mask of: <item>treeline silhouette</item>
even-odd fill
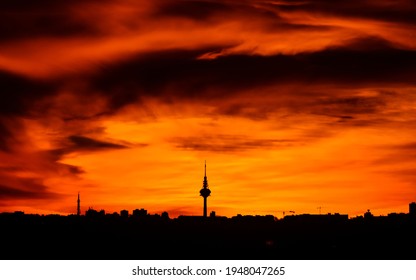
[[[0,251],[1,259],[114,259],[118,260],[133,259],[410,259],[414,258],[412,253],[416,248],[416,218],[414,214],[392,214],[377,217],[368,212],[362,216],[351,218],[346,215],[335,214],[315,215],[310,214],[292,215],[279,219],[271,215],[260,216],[240,215],[229,218],[212,215],[206,218],[197,216],[182,216],[172,219],[166,213],[151,215],[144,209],[137,209],[130,216],[127,211],[106,215],[104,211],[89,209],[85,215],[37,215],[18,212],[0,214],[0,224],[3,247]]]

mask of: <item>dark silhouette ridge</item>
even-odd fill
[[[391,213],[386,216],[373,216],[369,210],[361,216],[351,218],[342,214],[311,214],[287,215],[280,219],[270,215],[261,216],[239,215],[230,218],[218,216],[212,211],[209,217],[199,216],[181,216],[171,219],[166,211],[161,214],[148,214],[146,209],[135,209],[130,215],[126,209],[110,214],[90,208],[82,215],[48,215],[26,214],[22,212],[0,213],[1,238],[5,245],[0,252],[0,259],[96,259],[100,260],[107,259],[235,259],[398,259],[414,259],[409,253],[416,249],[416,203],[409,203],[409,213]]]

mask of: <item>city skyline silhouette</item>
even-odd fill
[[[369,210],[361,216],[351,218],[343,214],[292,214],[279,219],[271,215],[239,215],[229,218],[212,213],[209,217],[201,216],[181,216],[171,219],[166,211],[161,214],[149,214],[146,209],[135,209],[131,214],[126,210],[122,210],[118,213],[107,213],[103,210],[88,209],[84,215],[72,214],[68,216],[29,214],[17,211],[13,213],[0,213],[1,238],[10,244],[0,254],[0,259],[83,259],[110,260],[124,259],[223,259],[314,259],[321,260],[336,259],[340,260],[349,259],[395,260],[414,259],[408,252],[416,248],[414,236],[416,232],[416,203],[409,203],[409,213],[391,213],[386,216],[373,216]]]
[[[0,213],[1,238],[12,244],[0,253],[0,259],[155,259],[187,259],[191,258],[204,259],[399,259],[412,258],[406,250],[416,249],[414,235],[416,231],[416,201],[408,204],[408,213],[390,213],[386,216],[374,216],[369,209],[362,216],[350,217],[346,214],[334,213],[321,214],[322,207],[318,207],[320,214],[297,214],[291,210],[283,212],[283,218],[278,218],[272,215],[251,215],[239,214],[232,217],[220,216],[213,210],[208,217],[207,197],[212,193],[208,187],[207,165],[204,161],[204,174],[200,195],[203,199],[201,206],[201,215],[180,215],[172,219],[166,211],[159,214],[149,214],[145,208],[135,209],[130,213],[126,208],[118,212],[108,213],[103,209],[97,210],[90,207],[82,215],[81,211],[82,195],[78,192],[76,202],[76,213],[64,216],[53,214],[48,215],[26,214],[22,211]]]
[[[203,198],[202,217],[207,219],[208,215],[208,207],[207,198],[211,195],[211,191],[208,186],[207,171],[206,159],[204,162],[204,174],[202,186],[201,190],[199,192]],[[119,212],[112,212],[111,215],[115,216],[119,215],[123,217],[129,217],[129,215],[136,216],[135,213],[141,213],[140,216],[146,216],[149,211],[143,208],[139,209],[137,208],[132,211],[131,215],[127,209],[123,209]],[[270,216],[275,218],[273,219],[279,219],[276,217],[271,213],[281,212],[284,218],[286,213],[290,213],[287,215],[295,216],[296,211],[290,210],[275,210],[265,215],[251,215],[249,214],[245,216]],[[88,210],[85,211],[85,215],[100,215],[102,216],[106,214],[105,209],[96,210],[92,206],[88,206]],[[82,215],[81,210],[81,202],[80,191],[77,195],[76,206],[76,215],[78,216]],[[409,209],[408,214],[413,216],[416,215],[416,203],[412,201],[409,205]],[[368,208],[364,215],[365,216],[374,216],[370,211]],[[169,217],[167,211],[163,211],[161,216]],[[216,211],[211,211],[210,217],[216,217]],[[386,215],[399,214],[403,215],[403,212],[399,213],[391,212]],[[322,206],[316,207],[319,211],[319,215],[321,215]],[[300,215],[317,215],[312,213],[303,213]],[[24,214],[24,211],[16,211],[13,213],[20,213]],[[327,212],[326,215],[330,215],[333,213]],[[341,215],[337,212],[334,212],[335,215]],[[344,217],[348,217],[348,214],[343,214]],[[240,216],[243,214],[239,213],[235,216]],[[180,218],[187,215],[179,215]],[[6,214],[11,212],[2,212]],[[362,215],[358,215],[357,217],[362,217]],[[196,217],[199,215],[191,215]],[[157,216],[160,214],[153,214]],[[49,215],[53,215],[51,212]],[[225,218],[227,216],[221,216]]]
[[[203,198],[202,217],[208,217],[208,207],[207,198],[211,195],[211,191],[208,186],[207,171],[207,167],[206,160],[204,160],[204,175],[202,183],[202,187],[199,192],[201,197]],[[295,213],[299,214],[300,213],[293,210],[283,210],[274,209],[270,213],[260,214],[243,214],[249,216],[272,216],[278,219],[277,213],[281,213],[283,218],[287,215],[295,216]],[[138,211],[141,212],[145,211],[146,215],[147,215],[148,210],[141,208],[140,210],[138,208],[131,210],[132,214],[129,213],[129,210],[125,209],[118,210],[120,212],[114,211],[110,214],[114,216],[120,215],[125,217],[130,215],[134,215],[133,213]],[[90,212],[90,215],[105,215],[110,213],[106,213],[105,209],[96,210],[93,206],[88,206],[88,210],[85,210],[85,215]],[[82,215],[81,206],[81,197],[79,191],[77,195],[76,206],[76,215],[78,216]],[[409,215],[412,211],[415,212],[415,202],[410,202],[409,207]],[[389,213],[381,214],[380,217],[395,214],[406,214],[403,212],[391,212]],[[358,214],[356,217],[361,217],[367,215],[373,215],[368,208],[367,211],[363,213],[363,215]],[[317,215],[317,213],[304,212],[299,215]],[[336,211],[332,213],[327,212],[323,214],[329,215],[334,214],[339,215],[339,212]],[[42,216],[46,214],[47,215],[61,215],[63,214],[51,213],[43,213]],[[320,216],[323,207],[319,206],[315,208],[319,211]],[[217,211],[213,210],[209,215],[215,217]],[[178,217],[189,216],[185,214],[179,214],[174,218]],[[170,214],[166,211],[162,211],[162,215],[167,215]],[[24,213],[24,211],[16,210],[14,213]],[[9,211],[5,211],[4,214],[8,214],[13,213]],[[242,213],[238,213],[233,217],[242,215]],[[348,214],[343,214],[343,216],[351,216]],[[194,216],[196,217],[200,215],[197,215],[194,214],[190,216]],[[157,216],[161,214],[155,213],[153,214]],[[230,218],[230,216],[221,216],[224,217]],[[72,215],[75,213],[69,213],[68,215]],[[38,214],[36,213],[28,213],[31,214]]]

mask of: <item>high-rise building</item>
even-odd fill
[[[129,217],[129,213],[128,210],[121,210],[120,212],[120,216],[123,218],[128,218]]]
[[[409,204],[409,215],[412,216],[416,217],[416,203],[414,202],[413,202]]]

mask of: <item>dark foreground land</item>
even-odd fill
[[[413,253],[416,249],[416,218],[408,215],[401,215],[381,217],[346,219],[340,217],[323,215],[307,216],[309,215],[287,217],[279,220],[266,216],[244,216],[229,218],[217,218],[185,217],[173,219],[151,216],[137,218],[109,216],[98,217],[49,215],[45,216],[18,214],[0,214],[0,235],[3,244],[0,254],[0,259],[62,259],[66,260],[75,259],[85,260],[92,259],[102,260],[181,259],[297,259],[401,259],[414,259]]]

